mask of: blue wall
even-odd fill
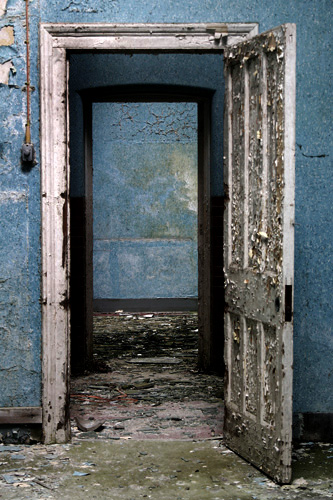
[[[95,54],[70,54],[70,78],[69,82],[70,102],[71,140],[71,197],[81,197],[84,193],[84,179],[82,166],[84,162],[83,151],[83,115],[82,102],[79,94],[80,90],[100,87],[126,85],[160,84],[208,89],[214,92],[212,99],[212,129],[211,133],[212,153],[211,161],[212,181],[212,196],[218,196],[223,194],[223,177],[221,157],[222,153],[223,139],[221,132],[223,125],[224,84],[223,73],[223,56],[219,54]]]
[[[39,171],[38,167],[29,172],[22,172],[20,162],[20,149],[24,139],[26,94],[23,90],[26,80],[25,67],[24,22],[23,13],[24,3],[17,1],[9,1],[6,15],[0,18],[0,66],[9,61],[13,62],[9,75],[9,85],[0,83],[0,406],[40,405],[41,383],[41,319],[39,299],[40,295],[40,196]],[[37,26],[39,12],[35,3],[31,7],[31,18],[33,29],[31,44],[33,52],[32,75],[32,84],[36,89],[32,94],[32,113],[33,119],[32,134],[38,145],[39,125],[38,86],[36,60],[37,52]],[[14,26],[14,41],[9,45],[2,45],[1,29],[7,26]]]
[[[93,103],[93,212],[94,298],[130,298],[197,297],[197,251],[197,105],[193,103]]]
[[[193,184],[197,168],[197,118],[193,108],[194,104],[172,104],[182,114],[178,116],[167,103],[164,111],[155,109],[155,115],[161,112],[167,115],[162,121],[144,114],[142,104],[140,112],[117,105],[95,104],[94,108],[99,114],[95,116],[93,137],[94,155],[94,298],[122,298],[197,297],[197,268],[196,213],[183,203],[184,196],[193,199],[198,186],[192,184],[190,194],[182,171],[189,170]],[[223,56],[219,54],[162,54],[158,55],[138,54],[72,54],[70,58],[71,168],[71,197],[83,196],[84,190],[83,157],[82,102],[78,92],[83,89],[104,86],[131,84],[164,84],[204,88],[214,91],[212,99],[212,190],[215,195],[221,195],[223,190],[222,155],[223,98],[224,94],[223,67]],[[136,185],[136,195],[133,190],[133,170],[137,161],[146,163],[139,170],[142,175],[135,180],[142,180],[143,186]],[[159,200],[163,204],[159,213],[148,210],[148,204]],[[131,115],[121,121],[120,127],[115,128],[120,118],[116,109],[123,109]],[[140,214],[132,204],[142,204],[140,216],[133,218],[134,212]],[[125,220],[119,211],[127,205]],[[123,233],[130,218],[132,227]],[[121,184],[115,182],[121,169]],[[111,157],[113,164],[117,163],[116,171],[111,170]],[[141,193],[142,189],[149,190],[150,194],[145,196]],[[115,237],[123,239],[122,243],[114,241]],[[121,157],[126,153],[126,164]],[[162,180],[161,172],[167,173]]]
[[[330,0],[271,0],[207,1],[197,0],[172,1],[148,0],[143,3],[132,0],[36,0],[31,2],[32,52],[32,85],[38,88],[38,60],[37,41],[39,20],[53,22],[232,22],[258,21],[262,31],[285,22],[297,23],[297,87],[296,210],[294,368],[294,410],[299,411],[333,411],[332,390],[332,293],[333,285],[332,262],[332,180],[330,128],[331,122],[331,88],[332,74],[330,45],[331,33],[332,4]],[[1,405],[35,404],[39,401],[40,387],[40,349],[39,270],[40,252],[39,229],[39,166],[29,173],[20,172],[19,149],[24,137],[24,119],[25,95],[21,90],[26,80],[24,70],[25,51],[23,25],[24,2],[20,0],[9,0],[7,13],[0,19],[0,28],[9,24],[15,27],[15,42],[9,46],[0,46],[0,65],[11,59],[17,72],[9,75],[9,86],[5,83],[0,86],[1,131],[0,142],[0,202],[3,214],[1,221],[1,269],[0,274],[2,327],[0,345],[1,370],[0,375]],[[33,93],[33,139],[38,148],[38,89]],[[94,74],[85,74],[89,81],[94,80]],[[22,374],[29,385],[22,387]]]

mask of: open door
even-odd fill
[[[291,479],[292,401],[292,368],[294,211],[295,82],[295,24],[286,24],[249,40],[227,48],[225,54],[226,101],[225,108],[225,227],[224,231],[225,297],[225,352],[226,374],[225,430],[226,444],[235,451],[280,483],[288,483]]]

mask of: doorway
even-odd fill
[[[199,363],[202,368],[209,368],[210,303],[210,232],[201,229],[209,226],[210,210],[210,128],[211,90],[168,86],[146,87],[122,87],[95,89],[80,92],[83,100],[85,149],[84,197],[71,197],[71,292],[72,372],[81,372],[90,367],[93,360],[92,346],[93,312],[111,313],[121,309],[130,312],[199,311]],[[126,127],[129,108],[131,108],[130,125],[129,137],[136,136],[134,141],[126,138]],[[167,129],[165,113],[173,122]],[[75,176],[72,184],[75,194]],[[108,130],[105,120],[111,124]],[[137,137],[143,135],[138,144]]]
[[[80,91],[83,103],[85,148],[85,196],[83,200],[71,198],[71,333],[72,373],[82,375],[73,379],[72,416],[89,415],[92,409],[105,416],[109,424],[115,419],[115,406],[111,412],[104,406],[112,400],[127,405],[127,411],[132,413],[131,424],[133,428],[142,409],[141,400],[158,399],[159,412],[170,410],[168,403],[179,412],[178,404],[185,398],[183,412],[188,413],[191,404],[202,406],[196,413],[205,412],[208,422],[210,413],[212,422],[202,427],[202,417],[192,436],[211,437],[211,433],[220,434],[222,427],[222,377],[198,375],[198,346],[201,368],[209,351],[210,303],[210,233],[201,229],[208,226],[210,190],[210,151],[212,90],[160,85],[103,88]],[[136,394],[136,401],[118,387],[116,371],[122,382],[120,386]],[[107,387],[123,392],[121,397],[115,393],[109,399]],[[179,417],[178,432],[186,432],[183,419]],[[136,392],[135,380],[143,378],[145,383]],[[171,378],[160,378],[161,367]],[[219,356],[220,370],[223,363],[221,347]],[[164,393],[163,404],[159,397],[161,389]],[[75,123],[70,135],[75,136]]]
[[[241,40],[258,32],[258,25],[254,23],[228,24],[168,25],[65,25],[49,24],[41,25],[40,36],[41,66],[41,149],[42,159],[41,180],[42,202],[42,299],[43,309],[42,320],[43,342],[43,425],[45,442],[57,442],[68,441],[70,434],[69,422],[70,330],[69,287],[70,274],[69,237],[69,188],[70,176],[69,153],[69,103],[68,99],[69,53],[76,50],[123,52],[162,51],[181,53],[222,53],[226,44]],[[57,356],[53,356],[56,348]]]
[[[258,32],[258,25],[254,23],[228,24],[168,25],[51,25],[41,25],[40,37],[41,55],[41,126],[43,131],[41,136],[42,168],[41,182],[42,198],[42,279],[43,309],[42,320],[43,342],[43,420],[44,438],[46,442],[60,442],[68,440],[70,435],[69,420],[69,384],[70,370],[69,357],[70,349],[69,266],[69,186],[70,176],[69,153],[69,103],[68,99],[69,53],[76,50],[123,52],[161,51],[181,53],[222,53],[226,45],[252,36]],[[205,235],[207,226],[202,228]],[[57,356],[53,356],[56,348]]]
[[[69,418],[68,409],[70,305],[69,298],[69,224],[68,77],[68,55],[70,50],[148,51],[223,52],[226,78],[225,149],[226,208],[225,212],[226,278],[228,306],[225,312],[226,339],[225,354],[227,365],[225,437],[231,446],[279,481],[290,481],[291,441],[292,319],[293,261],[295,101],[295,25],[287,24],[256,36],[258,25],[234,24],[190,25],[41,25],[41,102],[43,298],[43,424],[46,442],[65,441],[69,439]],[[208,217],[202,231],[207,234],[210,221]],[[259,435],[263,436],[258,446],[252,446]],[[250,405],[247,391],[251,393]]]
[[[223,337],[221,329],[221,309],[220,304],[223,299],[222,247],[223,203],[223,137],[221,133],[223,126],[223,54],[219,51],[212,53],[121,53],[69,53],[70,76],[69,81],[70,104],[71,178],[71,217],[74,227],[72,233],[76,237],[72,244],[73,248],[87,239],[87,252],[92,263],[91,251],[88,247],[93,235],[84,235],[82,224],[92,231],[92,224],[84,222],[86,206],[89,219],[92,219],[92,193],[89,178],[92,166],[86,166],[87,174],[83,176],[84,152],[89,161],[91,139],[87,140],[84,148],[82,137],[92,137],[92,131],[88,130],[92,119],[92,108],[98,106],[102,109],[116,101],[121,109],[126,101],[137,107],[140,101],[146,101],[151,108],[159,100],[165,106],[198,106],[198,148],[192,143],[192,151],[197,150],[199,166],[199,187],[201,191],[197,194],[199,206],[199,262],[206,267],[199,275],[200,307],[206,311],[206,315],[201,314],[200,341],[200,366],[206,370],[223,371]],[[173,294],[165,279],[163,289],[150,296],[147,289],[127,295],[107,291],[101,281],[95,299],[100,312],[108,312],[104,302],[113,295],[113,303],[116,298],[123,300],[115,310],[124,308],[124,299],[154,299],[154,309],[170,309],[170,300],[177,299],[176,309],[184,310],[195,307],[197,293],[192,285]],[[174,235],[174,247],[183,236],[183,243],[193,255],[195,246],[192,233],[185,237],[184,221],[172,231],[178,231],[179,235]],[[173,136],[175,152],[182,142],[189,144],[188,140],[178,139],[170,124],[167,131],[159,130],[154,139],[164,136],[165,149]],[[84,345],[80,331],[82,324],[72,320],[72,336],[74,323],[78,324],[78,337],[74,344],[82,348],[77,355],[78,362],[85,365],[89,360],[84,361],[90,348]],[[72,259],[72,278],[79,275],[81,280],[77,287],[84,287],[85,273],[79,258]],[[86,287],[86,303],[78,304],[79,320],[83,321],[86,311],[92,315],[90,287]],[[103,259],[109,259],[104,242],[96,243],[96,250]],[[152,191],[160,189],[161,197],[167,198],[161,187],[162,176],[155,176],[156,181]],[[192,211],[188,210],[185,216],[192,221],[187,226],[195,224]],[[125,121],[120,134],[125,135],[126,123],[133,123],[132,119]],[[186,188],[185,183],[174,175],[174,181]],[[123,233],[128,243],[121,244],[129,246],[131,235]],[[168,234],[161,234],[160,243],[166,242]],[[151,151],[158,146],[156,140],[152,144]],[[80,295],[71,293],[71,301]],[[192,264],[193,272],[197,273],[197,265]],[[81,259],[86,251],[81,245]],[[84,113],[86,126],[85,131],[82,121]],[[167,248],[164,244],[164,266]],[[163,121],[163,116],[151,119]],[[178,219],[184,216],[179,209]],[[153,279],[147,284],[151,289]],[[86,279],[92,283],[92,275]],[[76,364],[72,356],[72,367]],[[129,150],[122,137],[123,145]],[[148,124],[141,124],[147,130]],[[118,249],[120,245],[113,240]],[[99,144],[98,138],[93,144]],[[209,279],[213,273],[214,280]],[[137,277],[140,270],[138,264]],[[158,305],[163,300],[165,304]]]

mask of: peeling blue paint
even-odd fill
[[[193,103],[94,103],[93,108],[93,167],[94,259],[94,298],[118,298],[197,297],[198,264],[197,253],[197,194],[198,190],[197,153],[197,105]]]
[[[29,233],[28,199],[26,191],[8,191],[0,193],[0,235],[10,243],[10,249],[2,244],[0,252],[0,261],[2,265],[0,280],[0,302],[2,306],[0,314],[1,361],[0,376],[1,383],[0,400],[0,406],[18,406],[39,405],[40,395],[40,364],[39,360],[40,342],[40,332],[33,329],[33,307],[30,309],[31,299],[34,292],[31,288],[29,281],[29,259]]]
[[[285,22],[295,22],[297,26],[297,142],[301,147],[296,150],[296,225],[295,272],[294,410],[298,412],[333,411],[332,378],[332,292],[333,287],[332,266],[332,146],[330,134],[332,93],[331,89],[332,73],[330,58],[332,4],[330,0],[305,1],[293,0],[256,0],[233,2],[222,0],[217,2],[196,0],[181,2],[174,0],[148,0],[143,3],[131,0],[64,0],[34,0],[30,2],[31,20],[32,83],[37,89],[32,96],[32,137],[39,155],[38,138],[39,99],[38,94],[38,24],[40,20],[44,22],[232,22],[258,21],[262,31]],[[24,3],[20,0],[9,0],[6,13],[0,20],[0,27],[9,23],[15,26],[15,42],[13,46],[0,48],[0,63],[11,59],[17,71],[10,74],[9,85],[0,85],[1,126],[0,131],[1,255],[0,279],[1,289],[1,319],[0,356],[1,362],[0,381],[2,405],[32,405],[40,403],[40,346],[41,324],[39,300],[40,290],[40,221],[39,166],[27,174],[20,170],[19,153],[24,134],[25,95],[21,90],[25,84]],[[15,200],[5,193],[25,193],[24,200]],[[95,74],[86,72],[85,76],[91,83],[95,78]]]
[[[0,63],[11,60],[16,70],[9,73],[9,85],[0,85],[0,321],[0,406],[39,406],[41,397],[41,316],[39,300],[40,294],[40,176],[38,164],[30,173],[22,172],[20,161],[20,150],[24,139],[25,129],[26,95],[24,91],[26,79],[25,64],[26,47],[24,42],[25,36],[25,2],[9,0],[7,4],[7,12],[0,20],[0,28],[9,24],[14,25],[15,37],[14,45],[0,47]],[[31,2],[31,19],[32,27],[31,46],[33,57],[31,81],[35,89],[32,93],[32,139],[38,147],[39,141],[39,106],[37,62],[38,39],[37,26],[39,18],[39,7],[36,2]],[[39,153],[37,146],[37,158]]]
[[[183,105],[172,105],[179,113],[172,112],[169,104],[157,112],[157,104],[146,107],[138,104],[116,105],[94,104],[95,109],[100,109],[94,125],[99,127],[92,141],[103,166],[117,159],[116,172],[107,167],[98,168],[101,189],[94,192],[94,230],[96,234],[94,245],[94,298],[197,297],[197,241],[196,236],[197,214],[187,210],[186,203],[181,204],[178,194],[183,181],[172,172],[172,165],[177,166],[187,157],[192,165],[197,165],[197,135],[193,104]],[[223,190],[222,158],[223,98],[224,91],[223,68],[223,56],[219,54],[120,54],[72,54],[70,58],[70,72],[71,152],[71,196],[82,196],[84,191],[83,162],[83,136],[82,105],[78,91],[89,88],[133,84],[160,84],[197,87],[214,91],[212,102],[212,145],[211,166],[213,195],[221,195]],[[128,266],[133,265],[134,243],[124,242],[121,251],[118,244],[113,244],[112,251],[116,252],[112,259],[99,240],[103,239],[103,233],[118,238],[136,238],[138,256],[135,270]],[[130,254],[127,268],[121,264],[121,278],[119,278],[118,258],[124,262],[123,252]],[[181,255],[180,242],[170,241],[170,256],[165,238],[180,239],[184,240],[183,247],[185,254]],[[158,217],[151,205],[159,205],[157,197],[161,200],[162,208]],[[194,112],[185,119],[182,114],[190,105]],[[146,162],[147,168],[135,169],[135,161],[142,165]],[[152,246],[159,257],[154,261],[150,250]],[[162,238],[159,250],[153,238]],[[145,184],[145,194],[139,194],[141,184]],[[119,206],[127,207],[120,217]],[[166,272],[167,267],[174,272],[169,277]],[[96,176],[96,166],[94,160],[94,183]],[[135,202],[141,206],[136,209],[132,209]],[[147,239],[144,251],[142,238]],[[132,188],[124,187],[129,182]],[[169,170],[168,177],[162,175]],[[152,106],[156,109],[151,116]]]

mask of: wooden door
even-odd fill
[[[291,477],[292,403],[292,366],[294,223],[295,90],[295,25],[287,24],[225,49],[225,73],[226,85],[225,108],[225,195],[226,199],[224,236],[225,294],[225,353],[226,377],[225,438],[231,448],[280,483],[288,483]]]

